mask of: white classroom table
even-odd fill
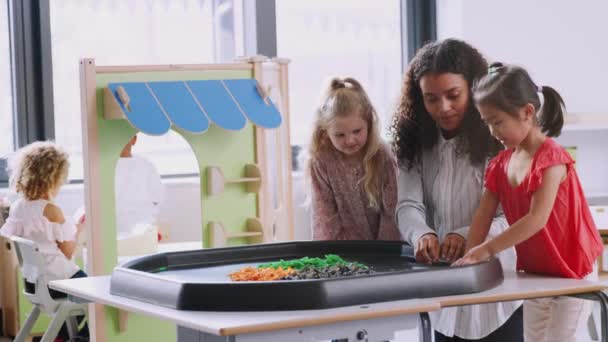
[[[422,332],[419,341],[430,342],[432,338],[428,313],[439,309],[439,305],[435,302],[423,299],[414,299],[319,310],[245,312],[193,311],[177,310],[113,295],[109,292],[110,276],[93,277],[53,281],[48,284],[51,288],[67,293],[73,298],[95,302],[123,310],[142,314],[173,322],[177,325],[177,338],[179,342],[210,342],[223,341],[227,342],[276,341],[304,342],[335,339],[347,339],[351,341],[386,341],[392,339],[395,331],[414,329],[420,324]]]
[[[608,298],[603,292],[607,287],[603,283],[581,280],[545,277],[511,272],[506,272],[504,282],[495,288],[474,294],[405,300],[321,310],[249,312],[220,312],[176,310],[109,294],[110,276],[104,276],[53,281],[49,283],[51,288],[64,292],[75,298],[82,299],[174,322],[178,328],[178,341],[216,342],[284,341],[299,342],[346,338],[350,341],[383,341],[392,339],[396,331],[420,327],[420,341],[431,341],[432,332],[427,313],[445,307],[567,295],[598,301],[601,308],[602,333],[601,341],[608,342],[607,319]]]

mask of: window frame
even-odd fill
[[[19,148],[37,140],[54,139],[54,117],[51,44],[50,37],[50,29],[49,0],[7,0],[9,33],[11,76],[13,132],[13,144],[15,148]],[[8,176],[6,172],[6,157],[0,161],[0,185],[8,185]]]
[[[8,8],[11,74],[13,102],[13,142],[16,149],[38,140],[50,140],[55,138],[52,56],[50,21],[50,0],[6,0]],[[276,0],[233,0],[234,20],[243,22],[235,25],[235,40],[244,46],[236,46],[237,55],[241,50],[246,55],[264,55],[268,57],[277,57]],[[406,71],[407,65],[418,49],[426,42],[437,39],[436,0],[400,0],[402,48],[402,70]],[[6,158],[0,158],[0,188],[8,185],[8,176],[6,172]],[[190,173],[182,175],[170,175],[167,177],[191,177]],[[227,0],[214,0],[215,6]],[[292,150],[297,151],[300,146],[292,146]],[[214,34],[218,35],[218,30],[214,29]],[[83,180],[75,180],[76,184]]]

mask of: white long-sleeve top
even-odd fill
[[[397,217],[398,225],[404,239],[415,247],[421,236],[430,233],[437,234],[440,244],[448,233],[457,233],[466,239],[473,215],[479,204],[483,188],[483,178],[485,165],[472,165],[468,156],[457,151],[456,138],[446,140],[440,135],[439,142],[432,149],[423,151],[420,163],[415,164],[411,169],[400,168],[398,178],[398,190]],[[523,302],[521,301],[506,302],[447,308],[431,314],[431,320],[435,330],[446,336],[456,336],[466,339],[479,339],[485,337],[504,324]],[[497,254],[504,270],[515,270],[516,251],[512,248]],[[493,221],[488,236],[496,236],[509,226],[503,214],[499,213]]]
[[[119,158],[116,165],[115,174],[116,212],[117,231],[119,236],[129,236],[134,231],[136,224],[146,224],[155,223],[158,217],[160,204],[164,195],[164,191],[160,176],[155,167],[151,162],[141,157],[134,156],[129,158]]]

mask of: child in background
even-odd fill
[[[132,150],[137,141],[137,134],[132,136],[122,150],[116,165],[115,172],[116,213],[117,231],[118,238],[124,238],[132,235],[138,233],[136,227],[139,224],[150,225],[157,225],[160,208],[164,195],[164,191],[160,176],[156,168],[153,163],[143,157],[132,154]]]
[[[395,221],[396,191],[396,162],[388,146],[382,143],[379,131],[377,114],[361,84],[353,78],[333,78],[323,95],[321,103],[317,110],[313,133],[310,145],[310,158],[308,169],[311,179],[313,194],[313,240],[402,240]]]
[[[68,217],[64,217],[63,210],[53,203],[53,199],[59,192],[62,185],[66,182],[69,168],[68,154],[52,142],[35,142],[18,150],[14,156],[9,159],[10,186],[21,196],[11,205],[9,215],[4,225],[0,229],[0,234],[7,237],[18,236],[35,242],[45,259],[47,276],[51,280],[86,277],[87,276],[76,264],[72,259],[77,246],[78,237],[84,226],[83,219],[76,224]],[[26,290],[33,292],[34,284],[27,281],[35,276],[25,273],[22,275],[26,279]],[[62,293],[50,289],[51,298],[66,297]],[[59,334],[59,338],[67,338],[67,329],[64,325]],[[88,336],[88,329],[85,325],[78,336]]]
[[[507,248],[515,246],[517,253],[517,268],[526,272],[578,279],[598,279],[594,264],[603,248],[570,155],[551,138],[560,134],[563,123],[564,103],[557,91],[547,86],[538,87],[525,70],[519,67],[495,63],[477,84],[474,90],[474,99],[483,119],[489,127],[493,135],[507,148],[491,161],[485,176],[485,190],[471,227],[468,239],[467,252],[455,265],[462,265],[480,262]],[[557,297],[544,299],[526,300],[524,304],[524,332],[526,341],[575,341],[577,328],[584,325],[592,309],[592,302],[568,297]],[[498,204],[502,206],[510,227],[493,239],[483,242]],[[542,110],[538,93],[542,93],[544,100]]]

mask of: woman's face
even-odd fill
[[[419,83],[422,93],[424,105],[427,111],[440,128],[447,133],[457,133],[464,118],[465,113],[469,107],[470,93],[469,84],[461,74],[447,73],[440,74],[432,73],[423,75]]]

